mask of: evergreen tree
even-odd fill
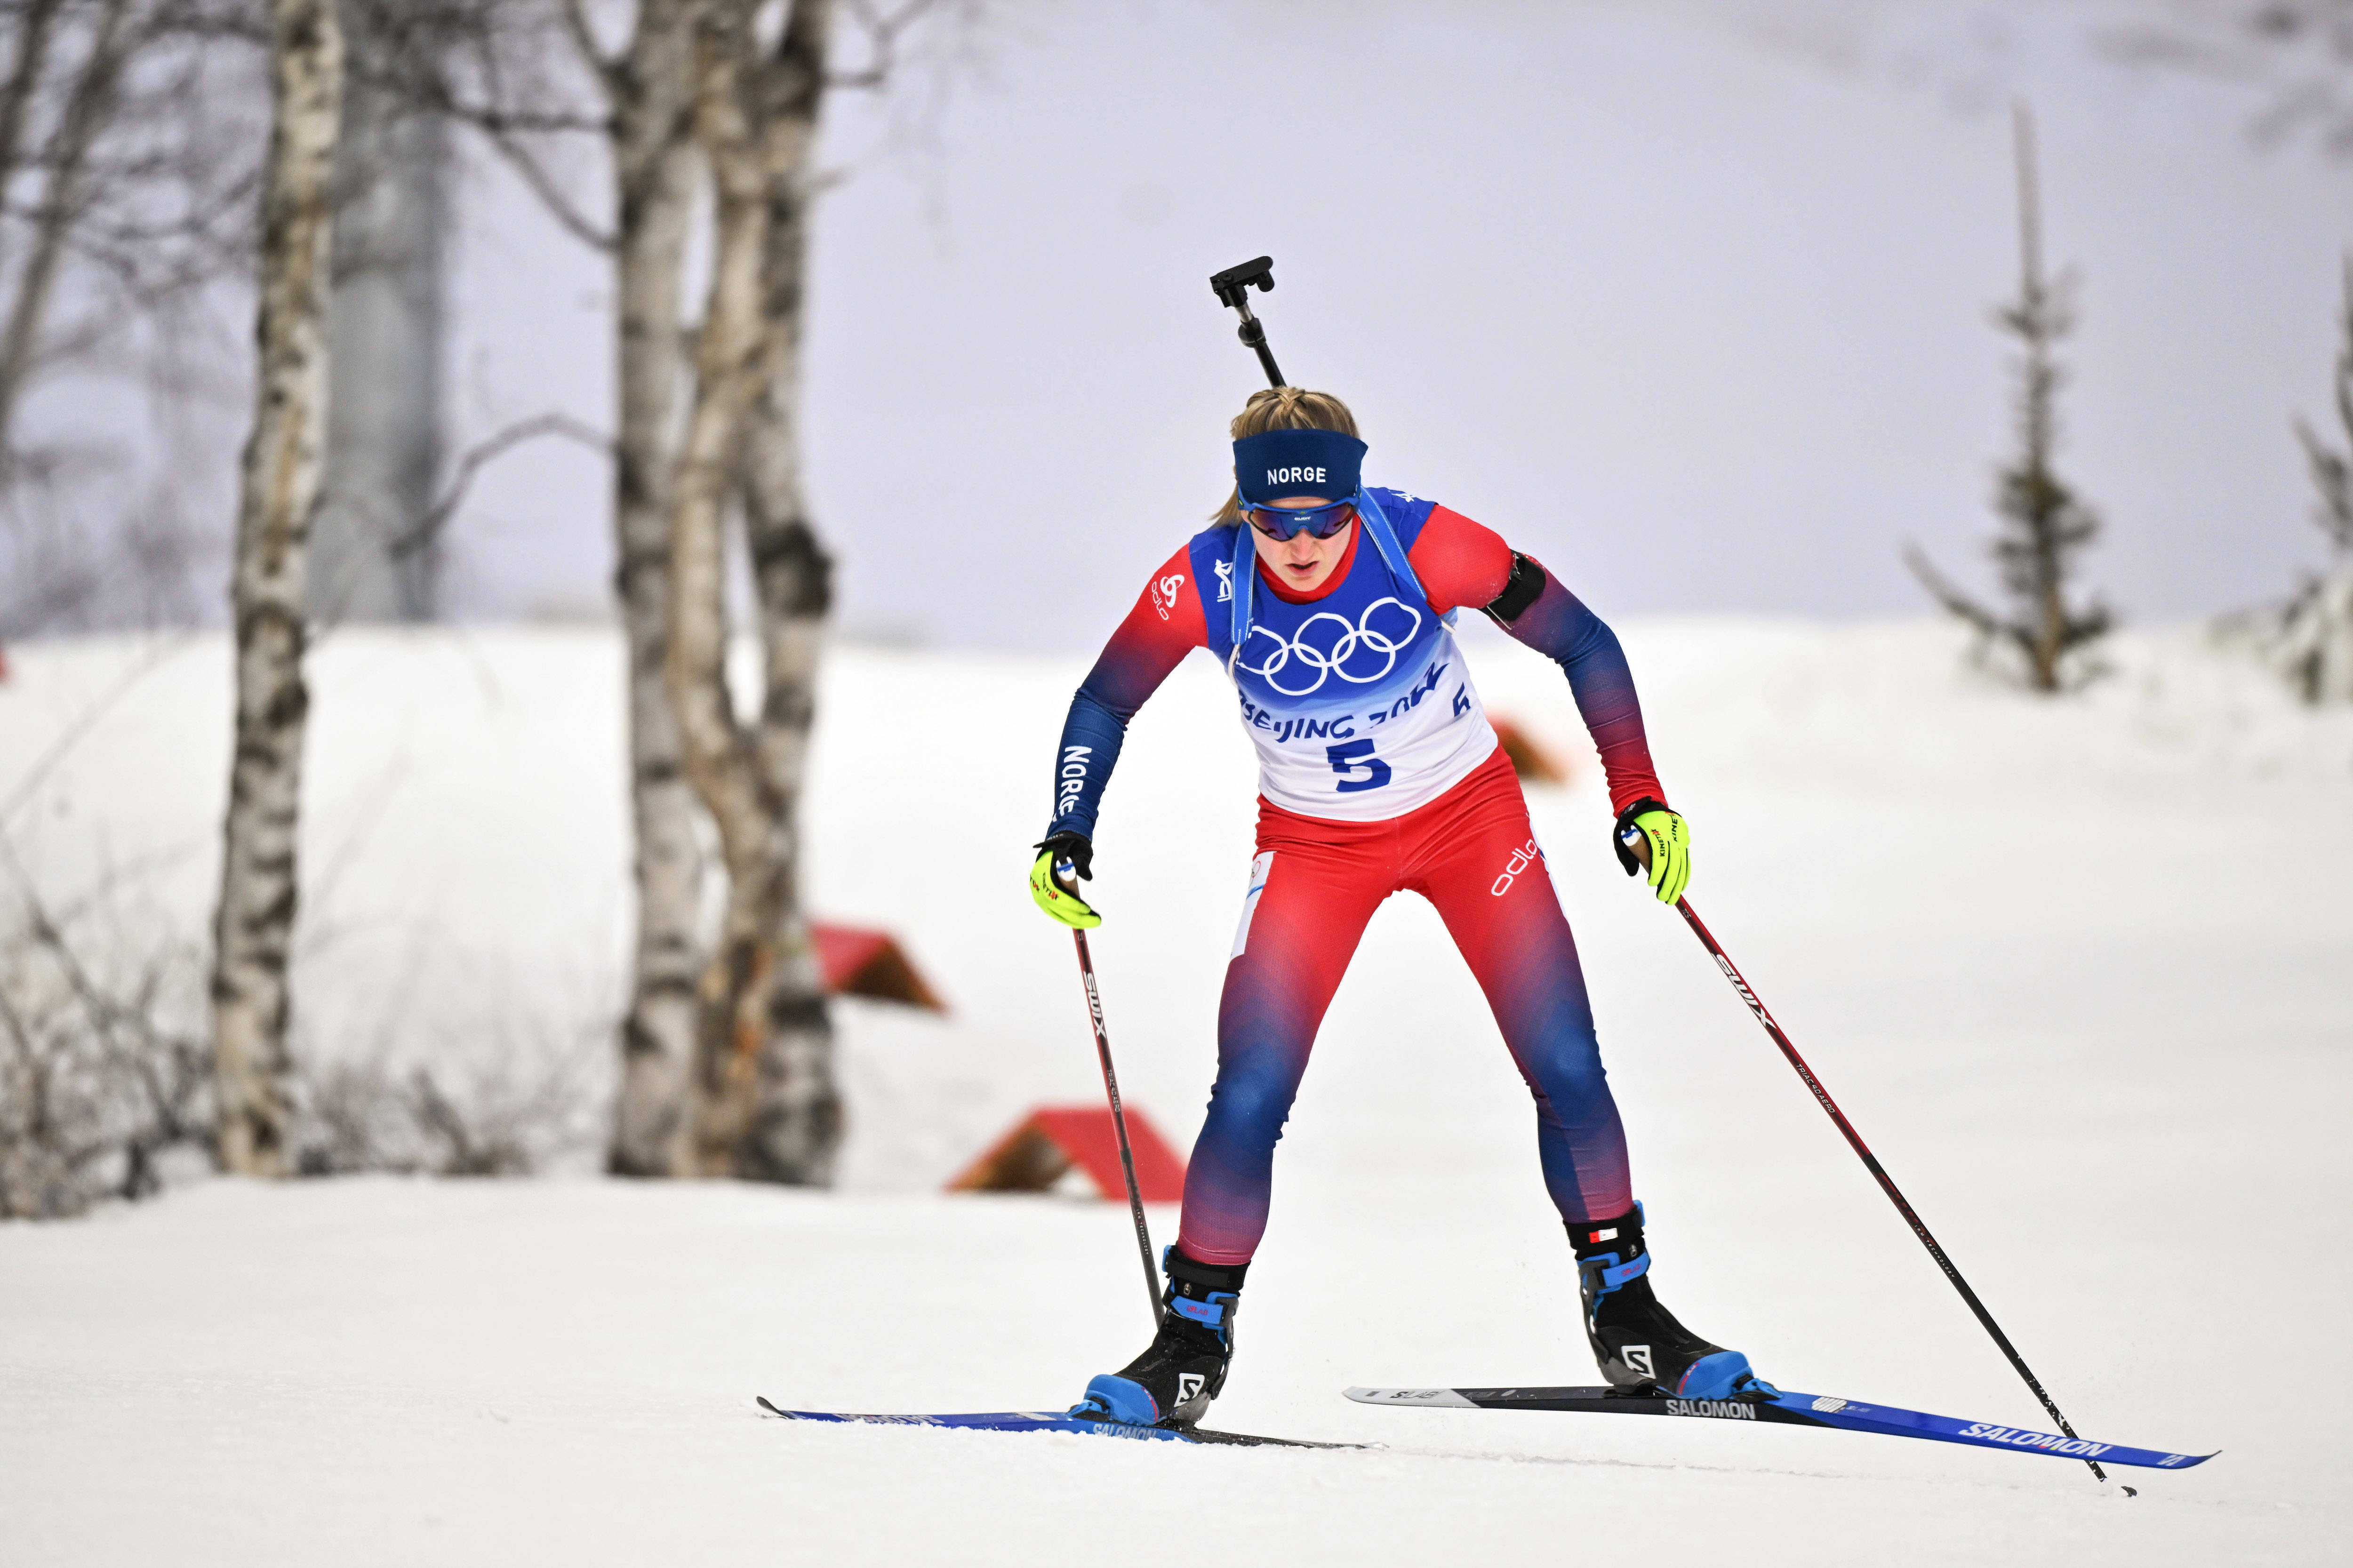
[[[1911,569],[1946,608],[1975,627],[1986,643],[2012,648],[2022,658],[2024,681],[2036,691],[2059,691],[2080,670],[2071,657],[2095,641],[2110,628],[2111,614],[2096,599],[2073,605],[2067,589],[2076,556],[2097,534],[2100,521],[2052,468],[2056,427],[2055,395],[2063,375],[2054,358],[2057,344],[2074,325],[2072,274],[2048,280],[2043,274],[2031,118],[2023,105],[2017,105],[2013,116],[2020,205],[2021,281],[2017,301],[1997,311],[1996,321],[2021,346],[2017,421],[2020,454],[2000,472],[1995,501],[2004,527],[1990,547],[2010,602],[2006,615],[1986,607],[1944,578],[1915,546],[1906,552]]]
[[[2280,651],[2287,676],[2306,702],[2353,701],[2353,256],[2345,262],[2345,300],[2341,337],[2335,369],[2335,403],[2348,448],[2335,449],[2300,418],[2295,424],[2319,497],[2313,520],[2330,537],[2332,562],[2327,573],[2308,578],[2281,616]]]

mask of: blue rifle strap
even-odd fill
[[[1250,637],[1251,617],[1250,605],[1256,558],[1251,527],[1246,520],[1237,521],[1232,570],[1231,648],[1229,652],[1229,665]]]
[[[1406,552],[1381,507],[1369,489],[1360,491],[1355,501],[1366,531],[1393,576],[1426,604],[1428,597],[1409,563]],[[1449,626],[1455,625],[1456,612],[1449,611],[1442,618]]]

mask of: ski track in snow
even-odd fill
[[[2110,678],[2078,697],[2031,702],[1967,671],[1950,627],[1688,620],[1623,626],[1670,795],[1694,826],[1694,903],[2085,1436],[2224,1451],[2194,1472],[2127,1474],[2129,1502],[2073,1462],[1829,1431],[1350,1405],[1344,1385],[1589,1381],[1567,1249],[1540,1191],[1525,1093],[1427,906],[1400,899],[1378,917],[1329,1017],[1278,1161],[1276,1214],[1244,1303],[1221,1428],[1385,1447],[1340,1454],[778,1423],[751,1404],[915,1412],[1055,1406],[1134,1352],[1146,1329],[1124,1209],[1085,1200],[937,1196],[939,1184],[1030,1105],[1100,1096],[1070,943],[1029,910],[1020,883],[1076,662],[844,647],[827,668],[811,799],[810,903],[827,917],[892,927],[955,1010],[944,1020],[854,1003],[839,1009],[853,1129],[838,1195],[702,1184],[353,1179],[272,1188],[211,1179],[74,1223],[0,1226],[0,1564],[1015,1563],[1206,1551],[1236,1563],[1535,1561],[1606,1552],[1656,1563],[2337,1563],[2353,1520],[2341,1426],[2353,1061],[2353,714],[2299,710],[2263,674],[2185,630],[2120,637]],[[338,631],[314,658],[298,1031],[314,1057],[390,1049],[484,1071],[533,1051],[571,1053],[599,1093],[628,929],[618,641],[598,629]],[[1668,1303],[1785,1385],[2042,1428],[2041,1413],[1684,929],[1618,876],[1599,776],[1557,673],[1489,634],[1468,647],[1488,702],[1562,752],[1575,777],[1530,802],[1587,963]],[[18,858],[56,898],[120,872],[128,928],[200,935],[208,908],[226,768],[227,649],[205,637],[19,645],[0,693],[0,800]],[[1215,671],[1193,660],[1141,715],[1108,797],[1094,888],[1109,915],[1094,946],[1124,1093],[1183,1145],[1207,1093],[1217,989],[1250,857],[1250,762]]]

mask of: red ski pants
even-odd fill
[[[1593,1019],[1573,939],[1535,842],[1516,776],[1501,749],[1441,797],[1394,820],[1356,824],[1301,816],[1261,800],[1251,886],[1220,1002],[1218,1076],[1187,1177],[1179,1243],[1191,1258],[1229,1266],[1251,1258],[1269,1215],[1272,1157],[1321,1021],[1374,910],[1396,891],[1413,890],[1431,901],[1475,975],[1535,1105],[1540,1162],[1550,1195],[1566,1221],[1613,1216],[1632,1207],[1623,1129],[1600,1062]]]

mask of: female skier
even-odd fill
[[[1332,395],[1283,386],[1255,393],[1231,426],[1237,487],[1212,521],[1158,570],[1072,700],[1056,756],[1054,815],[1029,878],[1033,898],[1050,917],[1077,928],[1101,923],[1077,888],[1092,876],[1092,832],[1128,721],[1190,649],[1207,647],[1231,677],[1261,767],[1257,849],[1219,1010],[1219,1071],[1186,1181],[1179,1238],[1163,1256],[1166,1284],[1156,1337],[1122,1373],[1094,1377],[1075,1413],[1138,1425],[1193,1426],[1225,1384],[1240,1289],[1268,1219],[1272,1157],[1320,1022],[1374,908],[1401,889],[1430,900],[1474,973],[1535,1104],[1542,1170],[1577,1258],[1586,1335],[1610,1384],[1720,1399],[1753,1381],[1746,1357],[1694,1336],[1655,1298],[1620,1117],[1607,1085],[1574,941],[1542,862],[1515,774],[1490,727],[1449,626],[1458,606],[1482,609],[1511,636],[1560,663],[1602,759],[1617,820],[1612,843],[1630,875],[1637,868],[1620,837],[1630,826],[1647,839],[1656,896],[1672,905],[1690,878],[1688,833],[1654,775],[1628,664],[1613,633],[1555,578],[1490,530],[1424,498],[1359,485],[1363,444],[1349,409]]]

